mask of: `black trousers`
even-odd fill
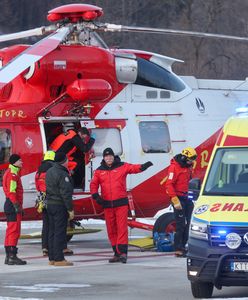
[[[48,248],[48,252],[49,260],[57,261],[61,261],[65,259],[64,258],[63,250],[66,243],[66,233],[67,227],[68,213],[66,207],[62,205],[49,205],[48,203],[47,209],[49,220],[49,227]]]
[[[44,210],[43,208],[42,215],[42,222],[43,220],[42,225],[42,249],[48,249],[48,245],[49,229],[49,218],[48,213],[46,207]]]
[[[44,208],[42,214],[42,245],[42,249],[48,249],[49,230],[49,218],[48,213],[46,208]],[[66,249],[67,247],[67,240],[65,240],[65,246],[64,244],[63,249]]]
[[[183,210],[179,210],[174,208],[174,214],[176,225],[176,232],[174,237],[174,241],[175,251],[180,250],[180,251],[184,250],[188,240],[189,231],[189,227],[192,213],[194,206],[193,202],[186,197],[184,196],[178,196],[179,199]]]

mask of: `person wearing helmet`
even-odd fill
[[[181,257],[185,256],[186,252],[185,246],[186,246],[188,238],[190,220],[193,209],[193,202],[188,199],[188,186],[189,182],[192,177],[194,163],[197,157],[197,154],[194,148],[188,147],[183,149],[181,153],[176,155],[171,161],[170,165],[168,169],[168,176],[165,185],[166,192],[170,198],[173,206],[174,211],[174,215],[176,223],[176,232],[174,238],[175,254],[177,257]]]
[[[48,242],[49,224],[48,215],[46,207],[46,181],[45,183],[46,175],[47,171],[53,166],[55,157],[55,152],[50,150],[45,153],[45,154],[40,166],[39,167],[37,173],[36,171],[35,180],[36,189],[38,192],[36,203],[37,212],[42,214],[42,250],[43,256],[48,256]],[[67,244],[65,244],[64,249],[64,251],[63,249],[65,255],[72,255],[73,251],[72,250],[67,248]]]

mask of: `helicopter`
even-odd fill
[[[13,153],[19,153],[23,159],[22,179],[24,190],[24,220],[38,220],[42,218],[35,208],[36,191],[35,186],[35,174],[45,153],[54,139],[70,124],[75,129],[86,126],[95,138],[95,142],[92,153],[83,156],[78,153],[83,170],[77,177],[77,184],[74,188],[73,201],[76,220],[93,218],[104,219],[103,210],[91,197],[89,187],[94,171],[101,163],[103,149],[111,147],[122,160],[132,163],[143,163],[148,160],[153,162],[153,167],[143,173],[128,177],[127,181],[130,213],[129,226],[150,230],[165,231],[173,231],[175,226],[173,214],[167,213],[160,216],[153,226],[137,221],[137,218],[153,217],[160,210],[170,206],[170,201],[165,192],[164,184],[167,177],[167,168],[172,157],[188,146],[194,147],[198,154],[194,170],[194,177],[203,178],[216,139],[226,119],[235,113],[235,109],[247,105],[248,85],[246,81],[216,80],[204,80],[189,76],[179,76],[172,71],[172,64],[183,62],[175,58],[145,51],[129,49],[110,49],[100,37],[100,32],[148,32],[152,33],[186,35],[198,37],[246,40],[248,38],[197,32],[127,26],[99,22],[99,18],[103,15],[103,10],[97,6],[86,4],[69,4],[50,10],[47,17],[51,25],[11,34],[0,35],[0,42],[41,35],[46,36],[34,45],[13,45],[0,50],[0,218],[1,222],[6,220],[3,210],[4,194],[1,186],[3,174],[8,166],[9,156]]]

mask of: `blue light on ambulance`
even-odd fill
[[[227,231],[225,230],[218,230],[218,233],[221,235],[226,235]]]

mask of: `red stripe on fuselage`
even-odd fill
[[[248,146],[248,137],[241,137],[229,135],[228,134],[225,140],[224,145],[225,146]]]

